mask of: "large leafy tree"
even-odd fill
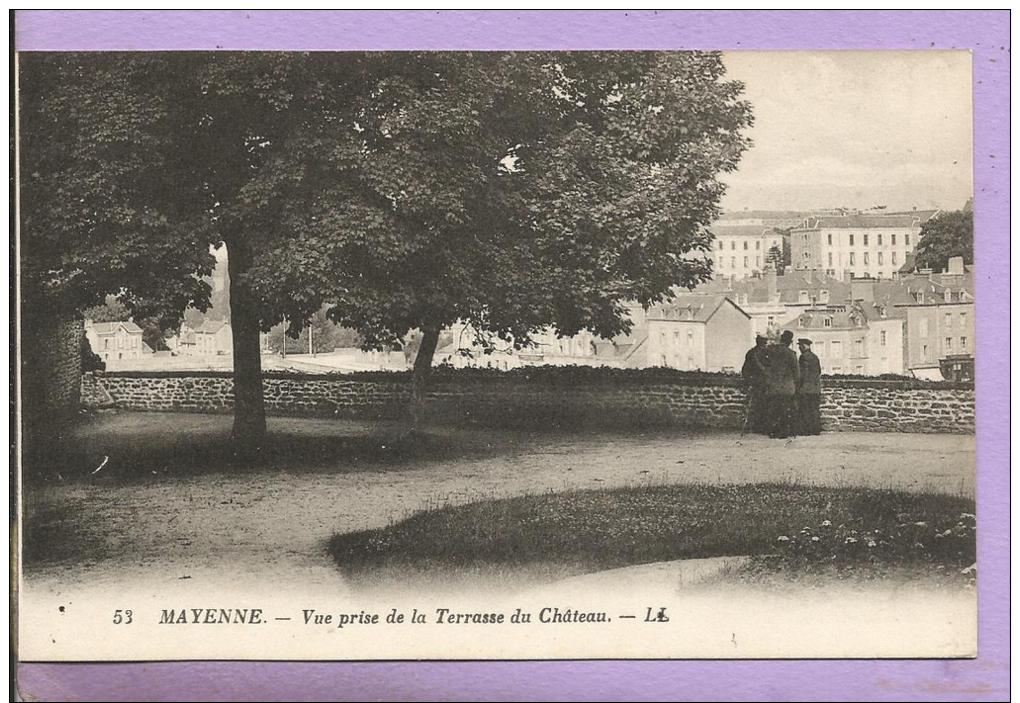
[[[718,54],[617,52],[534,54],[403,54],[386,56],[369,89],[358,94],[349,125],[319,124],[306,152],[293,151],[294,164],[277,172],[292,183],[272,188],[296,197],[285,210],[283,229],[300,235],[278,240],[276,249],[251,267],[252,286],[275,307],[295,306],[292,320],[309,301],[329,300],[332,319],[361,332],[368,346],[399,345],[416,329],[412,410],[418,409],[442,328],[461,320],[485,338],[526,347],[535,331],[552,324],[565,336],[586,328],[608,338],[629,328],[625,302],[652,303],[677,286],[692,287],[711,275],[707,256],[693,255],[711,245],[706,226],[716,217],[723,188],[717,175],[733,168],[748,143],[740,132],[751,122],[749,105],[740,99],[741,84],[723,80],[723,65]],[[309,169],[318,174],[315,187],[307,189]]]
[[[537,329],[552,324],[564,335],[586,328],[608,337],[628,328],[624,302],[660,300],[674,286],[693,286],[710,275],[707,257],[694,255],[710,245],[706,225],[718,215],[721,172],[733,169],[748,143],[741,133],[751,120],[739,83],[726,81],[720,56],[712,53],[604,53],[522,53],[67,55],[26,58],[22,73],[23,95],[23,236],[27,276],[35,286],[79,306],[92,305],[112,292],[136,315],[179,317],[186,305],[208,306],[209,245],[227,246],[234,350],[235,440],[246,455],[255,452],[264,433],[258,333],[287,318],[295,331],[327,302],[331,319],[362,334],[366,346],[400,345],[412,329],[420,332],[413,373],[419,402],[442,328],[460,319],[485,334],[522,347]]]
[[[204,310],[209,306],[211,289],[202,279],[213,271],[212,245],[227,247],[234,357],[235,419],[233,437],[238,454],[247,459],[256,453],[265,433],[258,332],[281,316],[252,295],[245,273],[275,238],[291,235],[279,227],[288,194],[266,190],[280,181],[273,175],[289,151],[309,143],[302,139],[311,115],[327,124],[359,79],[357,55],[187,53],[183,54],[72,54],[20,55],[21,230],[23,288],[33,310],[55,305],[78,311],[101,302],[106,294],[116,295],[134,317],[155,317],[164,328],[176,326],[188,305]],[[318,306],[310,305],[301,312],[310,316]]]
[[[973,213],[969,208],[964,210],[942,212],[922,224],[919,241],[916,248],[913,266],[920,268],[928,268],[938,271],[945,270],[951,257],[962,256],[965,264],[973,264]]]

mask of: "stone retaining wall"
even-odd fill
[[[429,418],[440,422],[549,428],[668,426],[739,429],[744,421],[744,394],[736,377],[719,374],[646,375],[616,371],[602,376],[589,371],[577,380],[547,375],[536,379],[513,373],[483,378],[475,374],[439,374],[432,380],[427,400]],[[974,388],[968,384],[823,378],[823,427],[830,431],[974,432]],[[267,374],[263,382],[267,414],[368,419],[397,419],[405,410],[411,393],[407,374]],[[100,372],[83,376],[82,399],[86,407],[112,407],[135,410],[227,413],[233,409],[232,377],[222,372]]]

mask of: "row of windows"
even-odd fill
[[[818,302],[827,303],[829,302],[829,291],[826,289],[822,289],[818,291],[818,296],[814,299]],[[805,290],[800,290],[799,295],[798,302],[803,303],[811,303],[811,296],[809,291]]]
[[[843,343],[838,340],[832,340],[827,342],[823,341],[815,344],[814,349],[818,356],[824,358],[842,358],[843,354]],[[864,357],[863,340],[858,339],[853,342],[854,357]]]
[[[744,269],[749,266],[750,257],[744,256],[742,259]],[[761,256],[755,256],[755,268],[761,268]],[[730,257],[730,267],[737,267],[737,257]],[[719,257],[718,260],[720,267],[725,267],[726,263],[725,257]]]
[[[889,234],[890,240],[889,244],[894,247],[897,243],[897,234]],[[910,234],[904,234],[903,239],[903,244],[908,247],[911,242]],[[869,246],[869,234],[862,234],[863,246]],[[883,234],[877,234],[877,246],[884,246]],[[849,240],[849,246],[855,246],[855,234],[848,234]],[[829,233],[827,236],[827,245],[833,245],[833,234]]]
[[[674,355],[674,361],[671,365],[667,360],[667,356],[663,353],[660,357],[660,366],[667,367],[671,366],[675,368],[684,368],[688,370],[695,370],[695,358],[691,355],[688,356],[686,366],[681,366],[681,360],[679,355]]]
[[[673,342],[673,346],[680,346],[682,338],[683,339],[679,330],[674,330],[672,336]],[[687,330],[685,339],[688,346],[694,344],[694,337],[693,330]],[[667,332],[660,332],[660,345],[663,347],[667,347]]]
[[[953,351],[953,337],[946,337],[943,342],[944,353],[949,353]],[[922,360],[932,361],[929,346],[926,344],[922,344],[921,351]],[[959,351],[964,352],[968,351],[968,338],[962,335],[959,339]]]
[[[717,250],[724,250],[724,242],[721,240],[717,240]],[[749,250],[749,242],[745,239],[742,243],[742,250]],[[737,250],[736,240],[730,240],[730,250]],[[761,250],[762,240],[755,240],[755,250]],[[776,240],[772,240],[769,246],[778,246],[778,242]]]
[[[897,252],[891,252],[891,265],[898,265],[899,263]],[[856,265],[856,257],[854,252],[849,253],[849,265],[852,266]],[[883,266],[885,262],[883,252],[878,252],[877,257],[877,263]],[[863,252],[863,265],[869,265],[870,261],[869,252]],[[828,256],[828,267],[834,267],[833,253],[829,251]],[[805,252],[805,258],[807,258],[807,254]]]
[[[843,352],[843,343],[839,340],[832,340],[828,341],[819,341],[814,345],[814,349],[819,357],[836,358],[842,358]],[[858,339],[853,341],[853,349],[855,357],[864,357],[863,339]],[[880,331],[879,340],[879,345],[883,347],[887,346],[887,335],[886,331]],[[961,348],[965,348],[966,344],[966,337],[961,337]],[[951,340],[947,337],[947,345],[951,347]]]
[[[131,349],[139,347],[139,337],[117,337],[115,346],[111,343],[115,341],[107,336],[103,341],[103,349],[114,349],[112,348],[123,349],[127,348]]]
[[[928,333],[928,318],[920,318],[918,326],[920,337],[927,337]],[[948,328],[952,328],[952,323],[953,313],[949,312],[944,314],[944,326]],[[967,312],[961,311],[959,314],[959,324],[962,329],[967,325]]]

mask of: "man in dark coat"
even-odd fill
[[[821,391],[821,372],[819,358],[811,351],[812,340],[804,338],[800,338],[797,343],[801,353],[799,360],[799,382],[797,388],[798,426],[798,434],[809,435],[817,435],[821,433],[820,407]]]
[[[769,436],[775,438],[786,438],[795,435],[796,392],[799,380],[799,369],[797,355],[790,347],[793,340],[793,333],[786,329],[781,335],[779,344],[768,347],[768,361],[766,377],[766,403],[769,422]]]
[[[746,395],[745,418],[742,434],[749,431],[759,433],[767,433],[765,406],[765,380],[767,369],[767,338],[761,335],[756,335],[755,346],[746,352],[741,372]]]

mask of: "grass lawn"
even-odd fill
[[[962,582],[972,581],[976,547],[973,499],[936,493],[914,493],[877,489],[763,483],[738,485],[670,485],[547,493],[428,509],[384,528],[334,535],[329,551],[348,576],[367,575],[374,570],[432,572],[475,570],[510,572],[514,569],[556,564],[559,574],[570,575],[658,561],[723,556],[752,555],[755,573],[849,572],[870,578],[877,574],[919,570],[945,573]]]

